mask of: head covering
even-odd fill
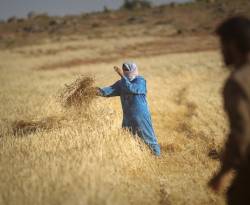
[[[123,63],[123,72],[126,77],[131,81],[137,76],[138,76],[138,69],[135,63],[130,62],[127,62]]]

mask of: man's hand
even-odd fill
[[[96,96],[103,96],[103,95],[100,88],[99,87],[95,87],[95,90]]]
[[[114,69],[119,76],[122,77],[124,76],[123,73],[122,69],[116,66],[114,66]]]
[[[220,171],[219,173],[215,174],[213,178],[209,181],[208,186],[216,193],[218,193],[225,187],[227,179],[229,175],[230,171],[228,170],[228,171],[224,172],[226,171]]]
[[[219,175],[215,175],[210,181],[208,185],[215,193],[219,193],[221,190],[223,186],[223,179],[224,177]]]

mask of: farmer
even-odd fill
[[[217,174],[211,179],[209,186],[216,192],[220,191],[223,186],[224,186],[226,177],[232,170],[236,171],[235,177],[227,193],[227,200],[229,205],[250,205],[250,20],[243,17],[234,17],[227,20],[217,28],[217,33],[220,39],[225,64],[231,69],[231,74],[225,84],[223,93],[225,110],[228,115],[230,124],[230,132],[225,146],[224,155],[221,163],[221,167]]]
[[[128,129],[135,135],[137,134],[149,147],[156,156],[160,156],[160,147],[158,143],[152,126],[151,117],[146,98],[147,89],[146,86],[146,82],[143,77],[138,75],[138,70],[136,64],[132,63],[124,63],[122,67],[122,71],[119,67],[114,67],[114,69],[122,79],[118,81],[111,86],[100,89],[99,88],[101,96],[106,97],[120,96],[123,112],[123,118],[122,127]]]

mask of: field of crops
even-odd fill
[[[13,205],[30,205],[59,204],[66,205],[141,204],[179,205],[184,204],[201,205],[225,205],[223,197],[214,195],[207,187],[207,182],[219,165],[216,154],[222,146],[228,129],[227,122],[222,106],[221,90],[227,74],[218,51],[207,45],[208,49],[192,49],[188,47],[182,51],[168,52],[184,42],[167,39],[144,38],[86,39],[77,36],[63,39],[59,42],[45,42],[40,45],[0,51],[0,103],[0,204]],[[65,87],[82,75],[95,79],[93,87],[110,85],[119,79],[113,68],[114,64],[120,66],[126,59],[131,59],[137,63],[141,75],[146,77],[148,89],[148,98],[155,130],[162,149],[162,156],[159,158],[153,157],[146,147],[125,130],[121,129],[122,112],[119,98],[105,98],[97,97],[78,107],[66,107],[61,104],[60,95]],[[194,37],[186,41],[206,43]]]

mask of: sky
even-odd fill
[[[38,13],[42,13],[46,12],[50,15],[61,15],[74,14],[78,14],[95,11],[99,11],[103,10],[104,6],[106,6],[111,9],[115,9],[119,8],[122,4],[124,0],[0,0],[0,19],[4,20],[12,16],[21,17],[26,17],[28,12],[33,11]],[[173,2],[185,2],[190,0],[150,0],[155,5]]]

